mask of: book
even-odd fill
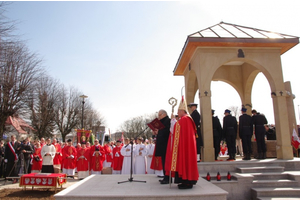
[[[165,127],[161,122],[161,121],[156,118],[154,120],[147,124],[149,128],[153,130],[157,129],[160,130],[164,128]]]

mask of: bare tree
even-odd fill
[[[124,132],[124,137],[134,138],[142,132],[144,132],[140,135],[144,138],[149,138],[152,136],[152,132],[150,128],[146,129],[147,127],[147,123],[151,122],[155,117],[155,114],[150,114],[152,115],[147,115],[143,116],[135,117],[131,119],[127,120],[121,125],[119,133],[120,132]]]
[[[238,106],[232,106],[228,108],[230,109],[228,110],[231,110],[232,116],[236,117],[238,120],[240,113]]]
[[[80,94],[75,88],[71,87],[68,92],[65,86],[61,86],[58,96],[58,100],[55,106],[55,122],[58,128],[58,129],[62,136],[63,141],[65,141],[65,138],[67,134],[71,133],[72,130],[78,126],[79,126],[80,122],[80,118],[81,102],[79,98],[78,98]]]
[[[55,118],[54,107],[58,99],[58,81],[56,81],[48,75],[43,75],[38,78],[33,90],[29,95],[29,99],[27,103],[30,111],[30,116],[32,127],[36,130],[35,134],[38,138],[47,137],[51,137],[56,126],[55,122]]]
[[[12,43],[4,45],[0,44],[0,138],[3,138],[3,134],[5,129],[5,122],[8,117],[13,115],[26,106],[27,96],[26,92],[31,89],[34,82],[41,71],[41,60],[39,60],[35,54],[29,52],[25,45],[21,43]]]
[[[85,129],[92,130],[93,133],[95,133],[99,131],[101,126],[104,124],[104,119],[99,112],[93,109],[89,106],[88,109],[85,109],[85,114],[84,112],[85,118]]]

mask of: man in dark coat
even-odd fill
[[[31,156],[34,152],[34,148],[33,144],[30,143],[30,137],[27,137],[21,145],[21,154],[23,154],[23,158],[24,171],[25,174],[29,173],[30,167]]]
[[[201,117],[197,109],[197,105],[199,104],[194,103],[190,103],[189,106],[192,111],[192,113],[190,115],[192,118],[196,126],[197,130],[196,139],[197,155],[197,161],[199,162],[200,160],[201,146],[203,146],[203,140],[202,142],[201,132],[200,117]]]
[[[251,116],[246,114],[247,109],[242,107],[241,112],[242,110],[242,114],[239,118],[239,135],[242,140],[243,152],[244,156],[243,160],[251,160],[251,155],[252,151],[251,144],[251,140],[253,132],[253,125]]]
[[[255,134],[257,145],[257,150],[258,154],[257,159],[265,159],[266,157],[266,151],[265,136],[266,132],[265,127],[264,125],[268,123],[267,120],[264,115],[263,115],[259,113],[255,110],[252,110],[252,114],[253,124],[255,127]]]
[[[213,116],[215,111],[216,110],[212,110],[212,116],[213,132],[213,138],[215,153],[215,158],[216,162],[218,160],[218,156],[220,151],[220,144],[222,137],[222,128],[219,120],[217,116]]]
[[[164,128],[159,130],[155,130],[154,133],[156,136],[156,141],[155,156],[160,157],[161,157],[164,175],[164,178],[161,180],[160,181],[161,184],[168,184],[169,182],[169,176],[166,176],[165,173],[165,163],[166,153],[170,131],[170,119],[168,116],[166,111],[164,110],[159,110],[158,114],[158,118],[160,121],[164,126]]]
[[[6,147],[5,148],[4,162],[7,164],[6,167],[6,177],[14,177],[18,176],[17,161],[18,163],[18,154],[17,149],[21,148],[20,147],[20,143],[16,140],[16,136],[14,135],[11,136],[11,141],[7,143]],[[15,178],[14,183],[17,181]]]
[[[236,148],[237,127],[237,121],[235,117],[234,117],[230,114],[231,112],[230,110],[226,109],[224,115],[225,113],[225,117],[223,119],[223,134],[226,139],[228,150],[229,158],[226,160],[230,161],[235,160]]]

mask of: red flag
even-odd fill
[[[291,142],[293,147],[297,150],[298,149],[300,144],[300,140],[295,129],[296,128],[294,128],[292,136],[292,141]]]

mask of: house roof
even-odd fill
[[[190,61],[193,54],[197,47],[263,47],[276,47],[281,49],[281,55],[299,43],[299,37],[279,33],[265,30],[232,24],[224,22],[220,22],[220,23],[194,33],[189,35],[188,36],[184,46],[176,64],[174,71],[173,70],[174,75],[183,75],[184,70]]]

